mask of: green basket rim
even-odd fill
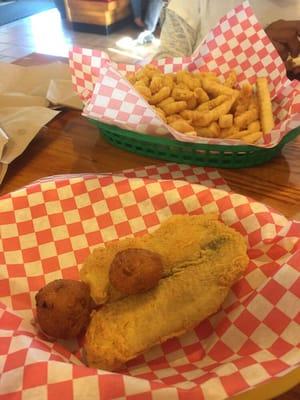
[[[296,138],[300,133],[300,126],[295,128],[286,134],[279,143],[275,146],[269,148],[263,147],[259,147],[248,145],[220,145],[212,144],[196,143],[182,142],[177,140],[164,137],[147,135],[124,129],[117,126],[104,123],[100,121],[94,120],[89,118],[89,121],[96,126],[101,129],[102,128],[107,131],[108,130],[112,133],[134,140],[138,140],[143,143],[148,143],[162,145],[167,146],[192,148],[195,150],[205,150],[236,153],[237,152],[245,152],[274,151],[281,148],[286,144]]]

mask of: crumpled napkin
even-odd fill
[[[0,62],[0,184],[2,183],[9,163],[10,163],[23,152],[42,127],[55,117],[59,112],[53,108],[69,107],[81,110],[83,107],[82,102],[72,88],[71,76],[68,64],[60,62],[56,62],[48,64],[26,67],[10,64]]]

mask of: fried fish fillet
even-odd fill
[[[248,263],[246,244],[240,234],[217,220],[214,215],[198,216],[172,216],[152,234],[134,239],[127,239],[114,243],[106,248],[96,250],[84,266],[81,277],[90,284],[93,297],[102,303],[106,301],[103,307],[93,313],[86,335],[84,348],[87,362],[89,366],[107,370],[116,370],[127,361],[144,352],[154,345],[163,342],[169,338],[181,335],[218,310],[225,299],[231,286],[244,272]],[[131,247],[148,249],[158,253],[163,261],[165,274],[156,287],[146,292],[117,299],[110,297],[108,275],[110,263],[117,252]]]
[[[216,222],[218,216],[215,214],[206,214],[204,215],[194,216],[182,215],[172,216],[162,223],[161,225],[154,233],[135,238],[128,238],[108,244],[104,247],[96,248],[84,263],[80,273],[80,278],[90,286],[91,295],[96,304],[102,304],[120,299],[124,296],[119,292],[110,284],[109,277],[110,267],[117,253],[127,249],[136,248],[144,249],[159,254],[162,260],[164,268],[163,275],[167,276],[175,270],[183,263],[192,258],[196,259],[203,254],[202,250],[215,243],[227,232],[235,232],[229,229],[223,224]],[[240,236],[236,232],[236,236]]]

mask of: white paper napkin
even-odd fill
[[[73,108],[81,110],[83,107],[82,103],[78,96],[73,90],[69,65],[61,62],[57,62],[44,65],[26,67],[12,64],[0,63],[0,124],[2,131],[0,129],[0,185],[3,180],[9,163],[10,163],[23,152],[41,128],[59,113],[51,108],[60,106]]]

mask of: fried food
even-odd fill
[[[162,261],[159,255],[148,250],[136,248],[131,248],[118,252],[115,256],[111,264],[109,272],[109,279],[112,286],[120,292],[126,295],[137,294],[148,290],[154,287],[163,276],[163,268]]]
[[[165,105],[161,107],[167,116],[174,114],[178,114],[179,113],[187,108],[187,102],[185,101],[174,101],[174,102],[166,104]]]
[[[217,82],[213,81],[210,79],[203,79],[202,82],[202,88],[210,95],[214,97],[216,97],[220,95],[223,95],[232,96],[234,91],[233,89],[227,86],[225,86]]]
[[[243,84],[240,91],[239,96],[234,107],[234,112],[235,116],[237,116],[245,112],[249,109],[250,105],[251,98],[253,94],[253,90],[252,86],[248,83],[244,84]]]
[[[268,133],[272,130],[274,126],[274,122],[272,109],[272,105],[270,95],[268,88],[268,81],[266,77],[257,78],[256,86],[257,90],[259,110],[262,129],[263,133]]]
[[[150,85],[150,89],[153,95],[154,94],[156,93],[164,87],[164,79],[163,75],[154,75],[151,81]]]
[[[195,131],[192,125],[189,124],[186,120],[182,119],[177,119],[170,123],[170,126],[174,128],[176,130],[183,133],[188,133],[193,132]]]
[[[36,295],[37,322],[43,333],[53,338],[69,339],[77,336],[85,330],[89,322],[90,314],[94,304],[90,295],[90,290],[88,285],[83,282],[73,280],[59,279],[51,282],[41,289]]]
[[[247,135],[244,136],[243,139],[246,143],[252,144],[256,142],[257,142],[257,140],[261,138],[263,134],[261,131],[257,131],[259,132],[252,132]]]
[[[198,87],[200,88],[195,89],[194,93],[197,99],[199,104],[201,104],[209,101],[209,97],[207,93],[201,88],[203,87]]]
[[[147,101],[150,100],[150,99],[152,95],[151,90],[146,86],[142,83],[138,82],[134,84],[134,87]]]
[[[230,139],[242,139],[247,143],[254,143],[259,139],[262,137],[263,133],[260,131],[250,131],[247,129],[248,130],[238,131],[237,132],[230,134],[232,135],[226,136]]]
[[[211,138],[216,138],[220,136],[220,129],[219,125],[215,122],[213,122],[207,127],[202,127],[196,128],[197,134],[200,136]]]
[[[248,125],[247,129],[251,132],[256,132],[261,130],[261,125],[259,120],[257,120],[252,122]]]
[[[212,110],[216,107],[220,105],[229,98],[225,95],[220,95],[211,100],[209,100],[200,105],[197,109],[199,110],[197,111],[208,111]]]
[[[236,85],[237,81],[237,75],[235,71],[233,70],[234,71],[230,71],[226,79],[225,80],[224,85],[229,87],[232,88]]]
[[[192,110],[196,109],[197,105],[198,107],[198,102],[196,97],[193,93],[193,96],[187,100],[187,109]]]
[[[225,115],[221,115],[219,119],[219,126],[222,130],[224,128],[228,128],[232,127],[233,123],[233,115],[231,114],[223,114]]]
[[[184,89],[177,87],[175,87],[172,92],[172,97],[173,97],[175,101],[186,101],[193,97],[193,93],[192,91],[188,89]]]
[[[241,129],[245,129],[251,123],[257,120],[258,118],[258,110],[254,109],[250,109],[252,110],[248,110],[239,115],[234,118],[234,124]]]
[[[167,122],[167,119],[165,114],[163,110],[162,109],[155,106],[152,106],[154,110],[160,117],[164,122]]]
[[[162,224],[158,230],[142,237],[125,239],[101,249],[96,249],[89,258],[82,271],[81,277],[91,285],[93,296],[109,302],[93,313],[86,335],[84,348],[88,366],[109,370],[115,370],[121,367],[125,362],[146,351],[151,347],[172,337],[181,335],[218,310],[225,299],[231,286],[244,272],[248,263],[245,243],[240,234],[217,220],[215,215],[193,216],[178,215],[170,218]],[[111,261],[117,251],[131,247],[149,249],[160,255],[164,268],[164,276],[155,287],[144,293],[124,297],[116,301],[109,301],[106,294],[108,285],[108,273]]]
[[[194,127],[207,127],[213,120],[213,116],[209,110],[209,112],[194,110],[185,110],[181,112],[181,116],[185,119],[191,121],[192,121]]]
[[[178,114],[192,126],[193,130],[177,130],[185,135],[220,138],[225,138],[237,133],[234,138],[253,144],[262,138],[261,132],[268,133],[274,126],[271,101],[266,78],[257,78],[256,87],[244,82],[241,87],[238,86],[237,75],[234,70],[229,71],[225,79],[219,78],[212,72],[201,72],[197,71],[191,72],[184,70],[173,73],[164,74],[159,68],[150,64],[143,67],[134,73],[127,73],[126,78],[133,84],[135,89],[141,94],[150,105],[155,106],[154,110],[164,123],[169,124],[175,120],[169,117]],[[257,134],[246,138],[244,134],[238,135],[239,131],[244,133],[245,129]],[[220,128],[215,130],[215,121]],[[214,128],[212,135],[211,130],[212,122]],[[257,141],[253,142],[256,137]]]
[[[149,99],[149,104],[154,105],[158,104],[159,103],[165,99],[168,98],[171,92],[171,88],[167,86],[163,87]]]

